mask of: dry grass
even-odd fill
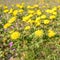
[[[25,2],[27,6],[27,4],[31,4],[29,5],[37,4],[42,5],[47,3],[54,6],[55,5],[59,5],[60,4],[60,0],[0,0],[0,4],[5,4],[9,6],[12,4],[20,3]]]

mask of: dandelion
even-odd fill
[[[12,33],[11,34],[10,38],[14,40],[20,37],[21,34],[17,31],[16,31]]]
[[[36,27],[39,26],[40,26],[40,22],[38,22],[37,24],[36,22]]]
[[[6,9],[2,12],[7,13],[8,13],[8,11],[10,10]]]
[[[32,10],[28,10],[29,15],[30,14],[32,14],[36,11]]]
[[[44,24],[49,24],[51,22],[48,20],[44,20]]]
[[[30,30],[30,26],[27,26],[23,29],[26,30]]]
[[[23,13],[24,11],[25,10],[21,9],[20,8],[19,13]]]
[[[9,8],[7,6],[3,6],[4,10],[5,9]]]
[[[46,10],[45,11],[45,12],[50,13],[52,13],[52,10],[48,9]]]
[[[24,22],[25,22],[29,20],[31,18],[29,16],[25,16],[23,17],[22,18]]]
[[[3,27],[5,28],[3,29],[6,29],[12,25],[10,23],[6,23]]]
[[[42,37],[44,33],[43,30],[36,30],[38,31],[34,31],[36,32],[34,33],[36,37]]]
[[[39,5],[35,4],[34,7],[35,8],[39,7]]]
[[[16,4],[16,8],[17,6],[19,9],[20,5],[21,4]]]
[[[41,15],[42,14],[40,10],[37,10],[36,13],[37,15]]]
[[[41,18],[41,19],[45,19],[46,17],[46,15],[42,15]]]
[[[51,14],[56,15],[57,15],[57,12],[54,12]]]
[[[12,7],[9,11],[9,13],[12,13],[13,11]]]
[[[8,23],[12,23],[16,20],[16,16],[12,17],[8,20]]]
[[[52,10],[55,11],[57,10],[57,7],[53,7]]]
[[[57,33],[52,30],[48,30],[48,37],[54,37],[56,34]]]
[[[14,17],[15,16],[18,14],[18,10],[14,10],[13,13]]]
[[[55,15],[51,15],[50,18],[51,19],[55,19],[57,17]]]

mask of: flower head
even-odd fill
[[[12,25],[10,23],[6,23],[3,27],[5,28],[3,29],[6,29]]]
[[[10,38],[12,39],[16,39],[20,37],[20,33],[17,31],[16,31],[12,33],[11,34]]]
[[[9,45],[11,48],[13,46],[13,42],[10,42]]]
[[[54,37],[56,34],[53,30],[48,30],[48,37]]]
[[[48,20],[44,20],[44,24],[49,24],[50,21]]]
[[[30,26],[26,26],[24,30],[29,30],[30,28]]]
[[[38,37],[42,37],[44,33],[43,34],[43,30],[39,30],[35,31],[35,36]]]

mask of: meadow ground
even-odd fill
[[[0,60],[60,60],[60,0],[0,0]]]

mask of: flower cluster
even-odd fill
[[[30,6],[32,5],[27,5],[27,6],[23,3],[21,4],[19,4],[11,5],[10,9],[8,6],[2,5],[0,7],[1,17],[2,15],[1,19],[1,23],[0,25],[1,25],[0,29],[1,35],[0,33],[1,37],[1,40],[0,45],[1,43],[0,47],[1,47],[0,51],[1,53],[0,57],[4,58],[6,56],[10,53],[11,55],[15,56],[17,53],[17,57],[21,51],[25,51],[25,50],[27,51],[29,49],[33,49],[31,50],[35,49],[35,47],[39,48],[39,44],[42,42],[50,40],[48,41],[51,41],[53,39],[59,39],[60,37],[59,38],[60,34],[60,26],[59,28],[60,24],[60,20],[59,22],[60,16],[60,6],[49,7],[48,9],[48,7],[44,8],[43,6],[41,7],[37,4]]]

